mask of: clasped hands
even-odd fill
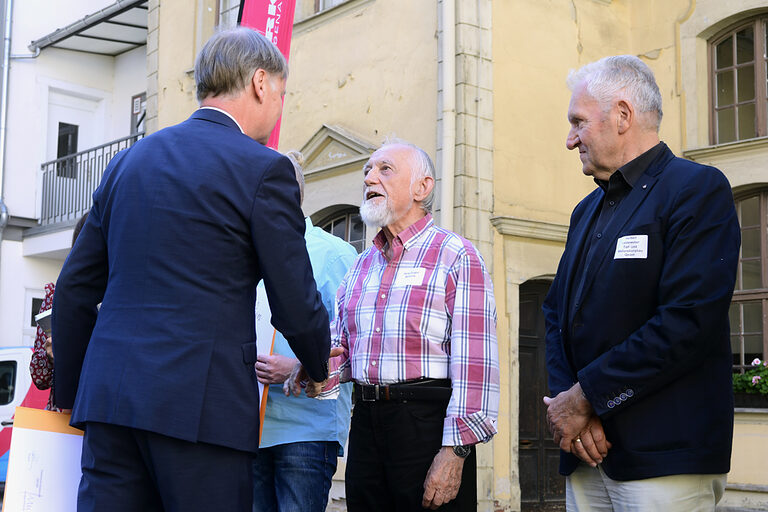
[[[612,445],[606,438],[601,421],[582,392],[580,384],[577,383],[568,390],[560,393],[553,398],[543,397],[544,402],[547,407],[547,416],[549,427],[555,441],[563,451],[573,454],[594,468],[600,464]]]

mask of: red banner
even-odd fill
[[[295,9],[295,0],[242,0],[238,17],[238,25],[254,29],[263,34],[275,44],[288,61],[289,56]],[[277,149],[280,129],[280,121],[279,119],[267,143],[270,148]]]

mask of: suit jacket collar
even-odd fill
[[[585,297],[598,274],[598,270],[609,253],[615,248],[619,234],[632,217],[656,184],[660,175],[674,156],[667,146],[662,141],[663,146],[646,170],[640,177],[621,205],[621,209],[616,213],[606,226],[601,239],[593,242],[594,249],[592,257],[586,262],[585,278],[582,282],[580,289],[571,291],[571,286],[578,285],[572,281],[577,269],[582,249],[587,239],[591,234],[592,220],[601,206],[605,194],[600,188],[588,196],[585,206],[585,211],[578,226],[573,227],[573,248],[570,252],[567,270],[566,292],[570,298],[569,308],[569,320],[574,317],[571,315],[579,309]]]
[[[215,123],[232,128],[242,133],[241,129],[233,118],[217,109],[211,108],[200,108],[191,115],[189,119],[197,119]]]

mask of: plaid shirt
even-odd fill
[[[488,441],[496,432],[499,397],[499,372],[496,333],[496,315],[492,284],[480,255],[472,244],[458,235],[435,226],[430,214],[397,235],[392,241],[392,259],[388,262],[384,255],[386,240],[383,232],[379,232],[370,248],[360,255],[341,283],[336,299],[337,314],[332,326],[333,346],[343,346],[345,353],[331,363],[336,367],[329,382],[330,388],[339,380],[370,384],[392,384],[424,378],[451,379],[452,393],[444,424],[442,445],[446,446],[475,444]]]

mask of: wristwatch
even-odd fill
[[[463,459],[469,456],[471,452],[471,445],[454,445],[452,448],[455,455]]]

